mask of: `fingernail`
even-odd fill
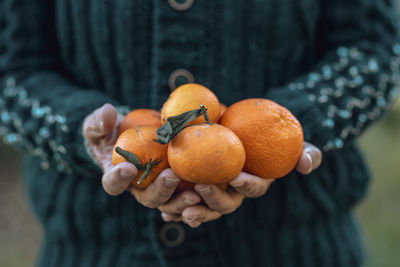
[[[197,220],[197,216],[196,216],[192,218],[188,218],[186,219],[188,222],[192,222]]]
[[[184,198],[183,202],[184,202],[185,205],[193,205],[197,203],[199,201],[196,200]]]
[[[312,169],[312,158],[310,154],[311,153],[307,153],[307,158],[309,162],[310,165],[308,166],[310,166],[307,172],[308,174],[311,173]]]
[[[185,218],[187,221],[192,221],[197,219],[197,214],[195,213],[190,213],[188,214],[184,214],[186,215]]]
[[[208,195],[210,194],[212,190],[210,186],[198,186],[197,189],[197,191],[203,195],[204,196]]]
[[[127,170],[121,169],[120,172],[120,176],[121,176],[126,179],[132,178],[133,176],[133,174],[129,172],[125,171]]]
[[[180,180],[175,178],[165,178],[164,181],[164,185],[167,187],[171,187],[169,188],[173,187],[178,184]]]
[[[244,183],[235,183],[237,184],[233,183],[230,183],[231,186],[236,188],[240,188],[244,186]]]

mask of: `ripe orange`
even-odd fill
[[[220,104],[220,119],[224,113],[228,108],[225,104],[221,103]]]
[[[152,139],[158,138],[156,133],[157,127],[155,126],[137,126],[137,127],[126,130],[118,138],[114,147],[112,155],[112,161],[114,166],[122,162],[128,161],[122,156],[116,152],[116,148],[119,147],[136,155],[144,167],[151,160],[152,163],[159,161],[159,163],[151,168],[149,175],[139,184],[137,182],[143,174],[144,170],[138,170],[138,175],[130,184],[138,188],[146,188],[164,169],[168,168],[167,150],[167,146],[159,144]]]
[[[220,123],[235,132],[242,142],[246,151],[246,161],[244,170],[252,174],[265,178],[279,178],[284,176],[294,169],[302,153],[303,139],[303,131],[299,122],[290,111],[275,102],[265,99],[258,99],[254,98],[240,101],[229,107],[221,119]]]
[[[201,85],[193,83],[189,83],[181,86],[174,90],[170,95],[168,99],[164,104],[162,108],[161,113],[162,123],[166,122],[167,118],[173,116],[179,115],[183,113],[191,110],[198,109],[201,104],[207,107],[209,117],[212,122],[218,122],[220,115],[220,108],[218,99],[212,91],[205,87]],[[188,124],[188,125],[204,123],[205,121],[203,117],[199,117]]]
[[[181,180],[181,181],[178,185],[175,191],[175,193],[179,193],[184,191],[187,190],[194,190],[194,186],[195,184],[190,182],[184,181],[186,180]],[[219,188],[220,190],[225,191],[228,187],[228,183],[219,183],[221,184],[216,184]]]
[[[160,112],[157,111],[152,109],[136,109],[126,115],[121,124],[119,125],[118,130],[119,134],[120,134],[126,130],[138,126],[148,125],[160,127],[162,125]]]
[[[185,128],[169,143],[168,150],[168,160],[171,168],[182,179],[192,183],[211,184],[216,184],[228,182],[236,177],[242,170],[246,157],[244,148],[241,141],[232,131],[225,127],[218,124],[202,124],[198,125],[192,125]]]

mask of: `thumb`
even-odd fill
[[[87,116],[84,122],[83,127],[83,133],[90,143],[95,143],[106,136],[111,133],[116,123],[118,114],[114,107],[110,104],[107,103],[100,108],[96,109],[94,112]]]

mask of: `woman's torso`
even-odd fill
[[[39,263],[43,266],[161,266],[167,262],[174,266],[301,266],[310,262],[323,266],[331,263],[335,266],[355,266],[361,261],[359,240],[349,211],[364,194],[369,177],[358,150],[349,143],[344,149],[328,153],[319,171],[307,177],[294,173],[274,183],[264,198],[246,200],[243,206],[233,214],[194,230],[184,226],[185,238],[176,247],[170,248],[160,238],[163,223],[158,212],[141,207],[128,192],[118,197],[110,197],[103,191],[98,177],[69,177],[53,171],[44,172],[37,168],[38,163],[33,159],[28,160],[27,169],[34,170],[26,174],[28,192],[35,212],[45,229],[45,242]],[[170,92],[169,77],[176,69],[185,69],[191,72],[195,81],[211,88],[224,103],[229,104],[244,98],[265,96],[269,88],[282,86],[311,67],[319,59],[316,51],[319,1],[309,0],[230,1],[226,0],[209,1],[194,0],[193,5],[185,12],[174,9],[167,0],[140,1],[136,0],[95,1],[59,0],[54,5],[55,33],[60,66],[71,79],[86,88],[103,91],[131,108],[144,107],[160,108]]]
[[[210,87],[222,101],[229,104],[246,97],[263,96],[269,88],[283,85],[308,68],[317,60],[315,53],[315,42],[319,5],[319,1],[311,0],[294,1],[286,0],[252,1],[196,1],[185,11],[178,11],[165,0],[157,1],[120,0],[116,1],[81,1],[59,0],[55,7],[56,35],[61,63],[77,82],[85,86],[106,92],[115,98],[133,107],[147,107],[160,108],[170,92],[168,81],[170,74],[177,69],[186,69],[192,73],[195,81]]]

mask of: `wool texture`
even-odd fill
[[[279,0],[259,1],[221,0],[215,1],[195,0],[187,11],[178,11],[165,0],[103,0],[99,1],[63,0],[0,0],[0,132],[6,142],[14,145],[25,154],[25,183],[31,205],[44,230],[44,238],[37,264],[41,267],[117,266],[230,266],[328,267],[361,266],[365,258],[357,224],[352,214],[353,209],[366,193],[370,176],[362,156],[355,143],[356,137],[389,109],[399,93],[400,48],[395,0]],[[305,140],[324,150],[321,168],[306,177],[294,171],[285,177],[274,182],[265,196],[255,199],[246,199],[241,207],[233,213],[195,229],[183,225],[186,234],[183,243],[173,248],[165,246],[158,233],[163,226],[159,211],[142,207],[128,192],[114,198],[106,194],[100,183],[101,171],[86,152],[81,127],[85,116],[106,103],[124,107],[160,109],[170,92],[168,82],[170,73],[181,68],[191,71],[196,82],[207,86],[227,105],[248,97],[265,97],[276,101],[291,110],[303,125]]]

